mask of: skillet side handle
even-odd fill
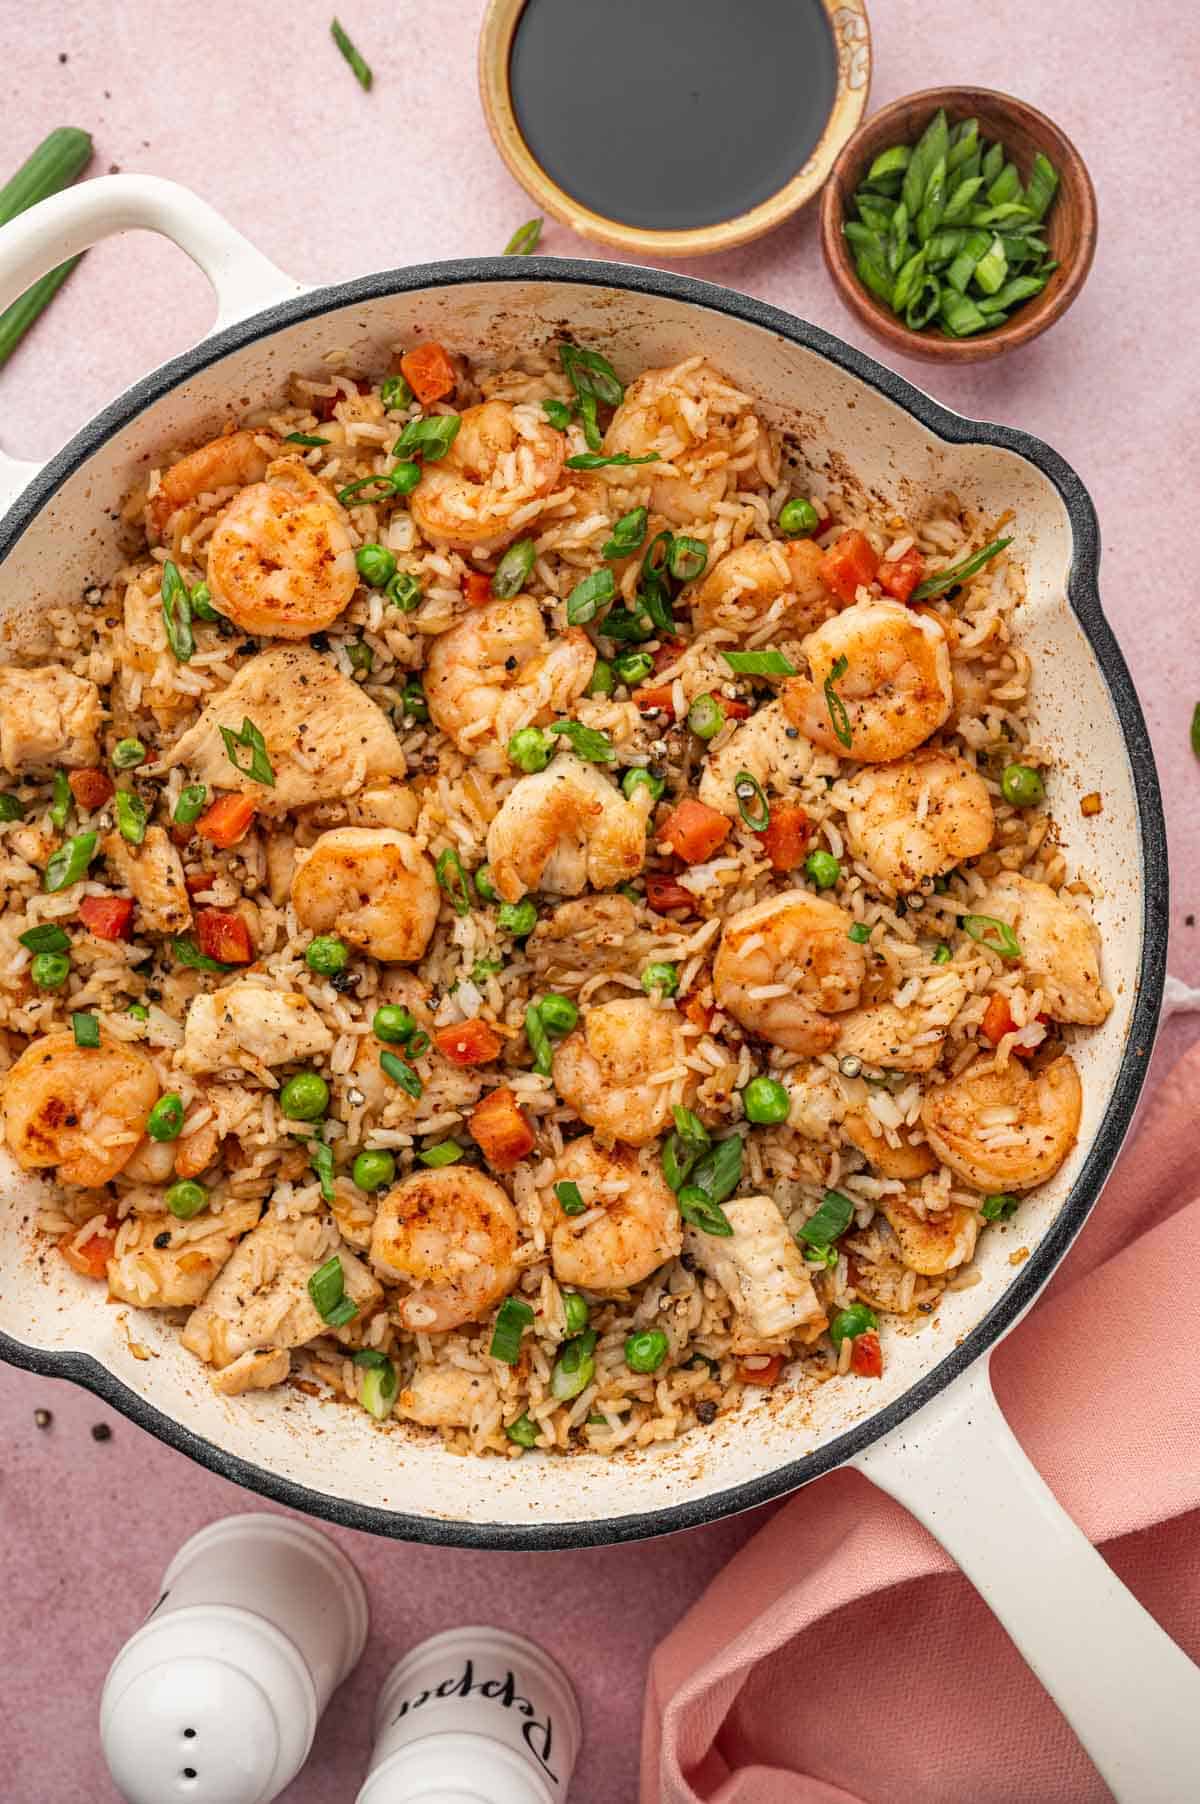
[[[303,286],[279,270],[210,206],[181,185],[150,175],[117,175],[82,182],[30,208],[0,230],[0,309],[6,308],[44,274],[103,239],[133,229],[147,229],[169,237],[201,268],[215,291],[218,312],[212,330],[218,330],[270,304],[303,292]],[[33,479],[41,466],[18,461],[0,452],[0,513]]]
[[[899,1501],[937,1538],[983,1597],[1069,1723],[1120,1804],[1175,1804],[1192,1795],[1200,1765],[1200,1671],[1124,1586],[1056,1500],[1012,1433],[992,1394],[987,1360],[980,1360],[939,1397],[852,1462],[873,1483]]]

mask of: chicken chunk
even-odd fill
[[[468,1427],[479,1402],[493,1398],[493,1387],[489,1379],[453,1366],[419,1369],[399,1395],[394,1409],[397,1414],[419,1425],[435,1428]]]
[[[686,1233],[685,1252],[728,1293],[738,1318],[735,1339],[737,1350],[748,1351],[764,1342],[776,1344],[797,1335],[809,1341],[826,1326],[826,1319],[799,1251],[775,1202],[769,1196],[751,1196],[723,1205],[733,1231],[729,1237],[711,1235],[691,1226]]]
[[[299,993],[270,990],[242,980],[209,994],[195,996],[189,1007],[179,1061],[182,1068],[195,1075],[234,1066],[269,1067],[293,1061],[301,1061],[330,1050],[334,1038],[311,1003]]]
[[[98,734],[101,718],[100,696],[96,684],[73,674],[60,664],[49,664],[35,670],[0,666],[0,766],[13,773],[59,766],[76,769],[96,764],[99,755]]]
[[[191,926],[192,914],[180,856],[162,826],[150,826],[140,847],[134,847],[118,832],[109,833],[102,842],[102,849],[116,880],[130,891],[137,903],[138,925],[143,932],[155,934],[175,934],[184,932]]]
[[[213,1388],[225,1396],[238,1396],[252,1390],[273,1388],[286,1380],[291,1370],[291,1354],[286,1348],[253,1349],[241,1355],[228,1367],[213,1376]]]
[[[310,1297],[307,1283],[314,1272],[336,1254],[341,1260],[346,1295],[357,1304],[356,1328],[375,1309],[383,1292],[365,1265],[346,1248],[330,1223],[314,1242],[312,1221],[288,1222],[269,1214],[241,1242],[200,1305],[193,1311],[182,1333],[183,1344],[205,1362],[224,1370],[248,1352],[299,1347],[331,1331]],[[306,1251],[297,1243],[304,1236]]]
[[[238,1241],[258,1220],[259,1202],[245,1201],[227,1206],[219,1215],[201,1217],[185,1226],[164,1215],[145,1215],[125,1230],[121,1253],[107,1267],[110,1298],[142,1308],[194,1307],[204,1297],[215,1277],[231,1256]],[[166,1235],[167,1245],[157,1245]]]
[[[214,787],[252,792],[257,807],[267,816],[278,816],[295,808],[356,793],[383,778],[405,775],[405,761],[387,717],[333,662],[306,645],[278,646],[252,658],[230,685],[205,708],[199,720],[185,732],[151,774],[183,764],[198,779]],[[237,733],[248,718],[263,735],[275,779],[274,787],[265,786],[234,770],[219,729],[226,727]]]

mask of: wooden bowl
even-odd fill
[[[479,38],[478,70],[482,101],[489,130],[504,162],[538,207],[585,238],[644,255],[675,258],[712,254],[748,242],[781,224],[822,190],[841,150],[863,117],[870,85],[871,47],[865,0],[820,0],[829,20],[837,61],[834,101],[819,140],[798,172],[766,200],[736,216],[694,228],[660,229],[641,228],[593,211],[561,187],[535,157],[520,129],[512,99],[509,74],[513,41],[526,0],[488,0]]]
[[[870,117],[841,150],[822,196],[821,241],[826,264],[843,301],[875,337],[899,354],[932,362],[967,364],[993,358],[1030,342],[1062,317],[1081,291],[1093,262],[1097,231],[1096,199],[1086,165],[1070,139],[1053,121],[1032,106],[1007,94],[982,88],[950,87],[924,90],[895,101]],[[1001,141],[1026,181],[1037,150],[1045,152],[1059,172],[1060,185],[1044,226],[1049,252],[1060,264],[1040,294],[1019,306],[1007,321],[989,331],[961,340],[944,336],[936,327],[913,331],[861,284],[842,228],[855,191],[877,154],[895,144],[915,144],[938,109],[945,108],[951,126],[967,118],[978,117],[981,138]]]

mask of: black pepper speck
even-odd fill
[[[112,1429],[108,1424],[101,1422],[93,1425],[91,1429],[91,1437],[98,1442],[106,1442],[112,1438]]]

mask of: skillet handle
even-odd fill
[[[269,304],[303,292],[303,286],[284,274],[204,201],[180,185],[148,174],[100,177],[72,186],[22,213],[0,231],[0,310],[9,306],[39,277],[103,239],[132,229],[149,229],[172,239],[204,271],[218,298],[214,332]],[[0,451],[0,513],[33,479],[41,466],[12,459]]]
[[[1125,1587],[1056,1500],[1012,1433],[992,1394],[987,1360],[980,1360],[944,1393],[851,1462],[871,1481],[902,1504],[937,1538],[981,1594],[1075,1732],[1120,1804],[1177,1804],[1194,1793],[1200,1762],[1200,1671]]]

